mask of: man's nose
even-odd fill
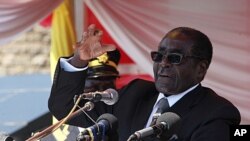
[[[159,64],[161,67],[170,67],[171,65],[171,64],[167,58],[167,57],[164,56]]]

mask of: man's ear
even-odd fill
[[[206,60],[201,60],[198,65],[198,78],[201,82],[203,80],[206,74],[208,67],[208,61]]]

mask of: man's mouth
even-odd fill
[[[167,74],[158,74],[159,77],[164,77],[171,78],[171,76]]]

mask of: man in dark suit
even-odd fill
[[[79,73],[79,78],[85,77],[84,78],[85,81],[78,83],[79,87],[83,88],[83,92],[85,93],[99,91],[103,91],[110,88],[116,89],[116,80],[119,76],[119,73],[117,69],[120,58],[120,53],[118,49],[108,52],[102,55],[90,60],[88,66],[87,72]],[[66,87],[59,89],[65,92],[60,92],[60,94],[52,95],[50,96],[49,103],[53,104],[51,111],[56,115],[59,120],[66,116],[69,111],[73,108],[76,94],[74,92],[70,93],[68,88],[69,86],[65,85]],[[94,124],[90,119],[85,117],[83,113],[79,116],[75,117],[72,121],[68,121],[68,123],[77,126],[83,127],[87,127]],[[105,107],[105,104],[100,102],[95,104],[95,108],[99,109],[99,111],[93,112],[87,112],[95,121],[99,117],[101,113],[105,113],[106,109],[102,109]],[[64,72],[60,72],[63,77],[62,83],[64,84],[71,83],[68,85],[74,84],[74,82],[70,81],[72,78],[67,79],[67,75],[64,76]],[[63,60],[68,58],[61,59],[61,63],[64,69],[67,69],[67,64],[62,64],[67,61],[65,60]],[[82,107],[86,102],[86,100],[81,100],[79,104]],[[69,71],[73,68],[68,67]],[[58,63],[57,67],[61,67]],[[87,123],[84,121],[88,121]],[[75,125],[75,121],[77,121],[76,123]],[[58,68],[57,71],[58,73]]]
[[[158,51],[151,51],[151,57],[154,62],[153,66],[155,82],[153,82],[137,79],[131,82],[119,91],[119,100],[115,105],[111,106],[103,105],[103,107],[95,108],[92,112],[98,115],[106,112],[114,114],[119,119],[119,127],[118,132],[120,141],[125,141],[136,131],[144,128],[150,126],[154,114],[159,106],[158,104],[161,99],[167,99],[169,108],[161,112],[174,112],[180,116],[181,122],[178,129],[175,133],[175,140],[184,141],[229,141],[229,125],[236,125],[240,123],[240,114],[236,107],[227,100],[219,96],[212,90],[201,85],[201,81],[203,80],[208,69],[212,58],[212,45],[208,37],[199,31],[188,27],[179,27],[170,31],[164,36],[159,45]],[[111,45],[105,45],[101,43],[102,32],[97,30],[92,24],[85,35],[85,39],[80,43],[76,45],[76,54],[67,62],[71,65],[77,68],[82,68],[82,70],[73,72],[65,71],[59,62],[55,75],[49,103],[49,107],[52,113],[59,119],[66,115],[67,111],[65,105],[61,107],[54,105],[60,105],[63,99],[58,98],[63,93],[69,95],[75,95],[83,92],[83,85],[87,75],[81,75],[87,72],[87,66],[90,59],[98,56],[104,53],[116,49]],[[147,140],[168,140],[170,137],[167,132],[158,137],[150,138]],[[80,126],[88,125],[87,119],[84,119],[85,125],[79,125],[77,120],[72,120],[72,124]]]

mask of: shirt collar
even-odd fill
[[[156,106],[160,99],[162,98],[166,98],[168,100],[169,104],[170,108],[171,107],[179,100],[185,95],[197,87],[199,84],[197,84],[188,89],[183,92],[179,93],[180,94],[171,95],[167,97],[162,93],[159,94],[156,102],[154,106]]]

